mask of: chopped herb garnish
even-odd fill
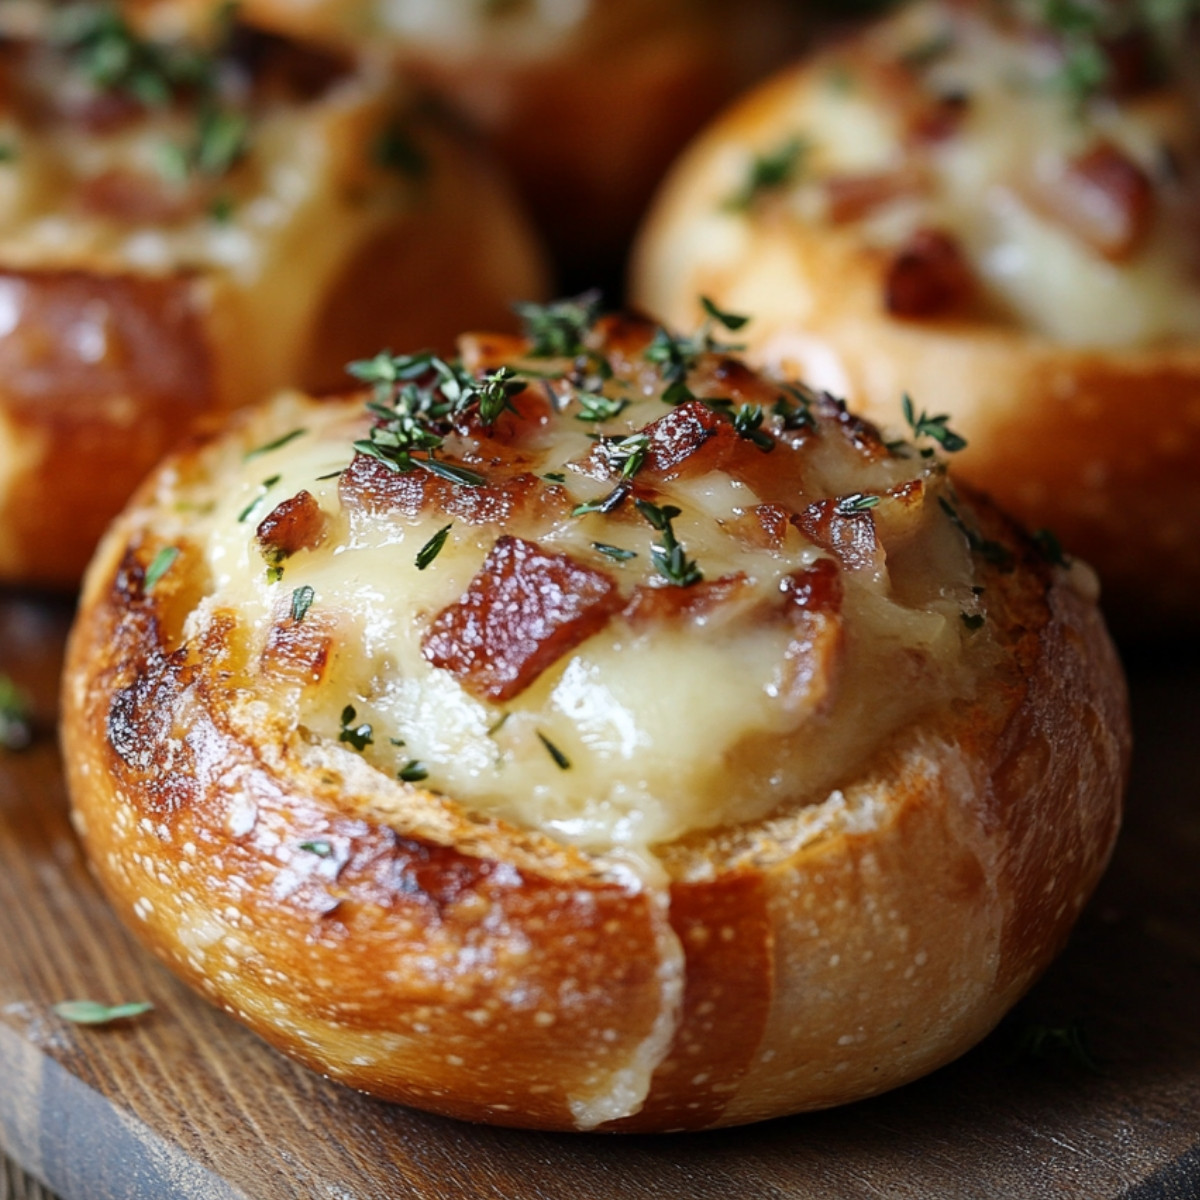
[[[419,550],[415,559],[415,564],[418,570],[424,570],[434,561],[445,545],[449,533],[453,525],[453,521],[438,530]]]
[[[280,564],[268,565],[266,573],[266,579],[269,584],[275,584],[282,580],[284,573],[284,567]]]
[[[722,206],[727,212],[745,213],[766,193],[783,189],[794,183],[802,172],[809,145],[806,140],[797,136],[791,138],[774,150],[757,155],[751,161],[744,182],[738,190],[728,197]]]
[[[344,472],[346,468],[340,468],[316,477],[316,481],[318,482],[340,477]]]
[[[107,1005],[93,1000],[71,1000],[53,1005],[52,1011],[58,1016],[73,1023],[87,1025],[103,1025],[122,1020],[138,1017],[152,1010],[154,1006],[148,1002],[130,1002],[114,1005]]]
[[[571,515],[576,517],[592,513],[608,514],[620,507],[629,493],[630,485],[624,478],[610,493],[603,497],[582,503],[574,508]]]
[[[598,423],[613,419],[622,413],[629,405],[630,401],[626,399],[612,398],[599,394],[584,392],[577,396],[581,410],[575,414],[577,420]]]
[[[734,314],[721,310],[708,296],[700,296],[701,304],[708,316],[730,331],[734,332],[744,327],[750,319],[748,316]]]
[[[643,466],[650,447],[650,437],[642,431],[618,439],[606,440],[600,444],[611,468],[619,469],[621,478],[625,480],[631,479]]]
[[[911,398],[906,392],[902,397],[902,409],[905,420],[912,429],[914,437],[928,437],[937,442],[949,453],[959,452],[967,446],[967,440],[948,427],[949,415],[945,414],[931,417],[923,411],[917,416]]]
[[[811,397],[798,387],[784,385],[784,393],[779,396],[772,407],[772,414],[782,419],[784,430],[796,430],[803,429],[816,430],[817,426],[816,421],[811,411]]]
[[[17,149],[14,145],[7,143],[0,143],[0,163],[10,163],[16,161],[18,157],[18,153]]]
[[[732,416],[733,427],[738,436],[751,441],[764,451],[772,451],[775,446],[775,441],[769,434],[761,429],[764,415],[761,405],[745,403]]]
[[[186,153],[186,160],[190,168],[200,174],[211,177],[218,177],[227,173],[245,152],[248,143],[250,122],[246,113],[214,107],[204,107],[200,113],[195,141]]]
[[[0,673],[0,749],[11,751],[24,750],[31,745],[33,738],[33,726],[28,698],[8,675]]]
[[[638,498],[634,504],[638,511],[651,526],[662,534],[661,543],[651,546],[651,559],[658,572],[673,585],[683,587],[691,586],[703,580],[703,574],[695,562],[687,558],[683,547],[676,539],[672,523],[682,510],[672,505],[659,507]]]
[[[562,770],[570,769],[571,765],[570,761],[564,753],[544,734],[540,731],[537,731],[537,736],[544,746],[557,767]]]
[[[969,632],[974,632],[981,628],[985,622],[985,618],[983,614],[979,613],[970,614],[972,613],[961,612],[960,616],[963,623]]]
[[[572,298],[558,300],[547,304],[517,303],[512,307],[522,322],[525,336],[533,343],[529,352],[532,357],[572,357],[586,353],[584,340],[600,315],[602,300],[600,291],[592,290]]]
[[[848,516],[866,512],[878,505],[882,499],[879,495],[856,493],[838,499],[836,510],[839,515]]]
[[[240,512],[237,517],[237,522],[242,523],[251,514],[272,487],[280,481],[281,475],[275,474],[262,481],[257,494]]]
[[[374,141],[371,150],[372,161],[381,168],[395,172],[413,181],[418,181],[424,178],[429,168],[429,159],[398,122],[392,122],[385,127]]]
[[[234,211],[234,202],[229,196],[223,195],[214,199],[209,206],[209,217],[218,224],[228,224],[232,218]]]
[[[146,570],[143,585],[143,591],[148,592],[153,589],[175,562],[180,552],[177,546],[166,546],[159,549]]]
[[[360,752],[373,743],[373,726],[368,723],[357,723],[357,714],[355,708],[351,705],[346,705],[342,712],[340,720],[341,727],[339,735],[339,742],[347,743]]]
[[[333,847],[328,841],[322,840],[300,843],[299,849],[315,854],[319,857],[330,857],[333,853]]]
[[[269,442],[254,448],[244,454],[244,460],[249,460],[281,448],[302,436],[308,431],[304,428],[295,428]]]
[[[1014,561],[1012,553],[1003,544],[983,537],[978,531],[967,525],[953,504],[943,496],[939,496],[938,501],[940,506],[955,526],[965,537],[972,552],[977,553],[986,561],[1004,571],[1012,570]]]
[[[295,589],[292,594],[291,607],[291,617],[294,622],[301,622],[315,599],[315,589],[309,585],[304,585]]]
[[[592,542],[592,548],[610,558],[622,562],[630,560],[637,557],[637,552],[601,542]]]
[[[1065,568],[1069,568],[1071,564],[1070,558],[1066,555],[1058,538],[1052,531],[1045,527],[1034,532],[1032,536],[1034,541],[1044,558],[1053,565]]]
[[[486,731],[488,736],[493,736],[500,731],[509,719],[512,714],[508,711],[504,711],[499,717]]]
[[[402,781],[412,783],[419,782],[428,778],[429,773],[425,764],[418,760],[412,759],[397,773],[397,778]]]
[[[542,479],[556,483],[565,483],[566,477],[564,473],[560,472],[547,472],[542,475]]]

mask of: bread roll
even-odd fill
[[[450,347],[462,324],[503,322],[511,300],[544,287],[541,253],[503,182],[457,136],[414,111],[390,75],[258,35],[236,33],[223,49],[147,41],[100,5],[69,6],[55,23],[43,4],[24,22],[18,5],[2,14],[9,39],[0,41],[0,581],[76,585],[101,532],[143,475],[196,415],[248,403],[287,383],[322,389],[340,381],[345,360],[390,343]]]
[[[474,0],[241,0],[238,13],[245,22],[319,44],[389,57],[420,85],[425,86],[487,138],[511,170],[560,264],[586,283],[612,274],[657,183],[677,151],[737,92],[783,61],[798,41],[798,23],[788,4],[773,0],[539,0],[535,3],[484,3]],[[132,9],[167,27],[208,16],[218,0],[132,0]]]
[[[1121,26],[1068,34],[1023,19],[1021,7],[932,0],[916,4],[797,65],[741,101],[693,144],[664,186],[640,237],[630,283],[633,300],[672,323],[695,320],[701,294],[756,315],[745,336],[753,358],[796,370],[886,426],[897,421],[904,391],[929,414],[948,413],[967,443],[955,470],[1034,529],[1044,527],[1099,569],[1107,605],[1128,629],[1155,623],[1148,615],[1194,624],[1200,573],[1200,489],[1192,464],[1200,450],[1200,228],[1195,220],[1200,174],[1200,122],[1180,80],[1163,73],[1151,29]]]
[[[63,745],[76,823],[96,874],[124,920],[153,952],[208,998],[309,1067],[380,1097],[471,1120],[548,1129],[668,1131],[736,1124],[854,1100],[906,1082],[962,1054],[998,1021],[1059,950],[1107,861],[1117,829],[1130,740],[1123,678],[1096,607],[1090,571],[1051,564],[1008,519],[951,480],[934,441],[890,445],[831,398],[755,374],[720,348],[722,315],[687,339],[576,302],[530,313],[532,338],[477,337],[464,341],[462,364],[387,354],[355,367],[372,389],[320,404],[293,392],[165,461],[108,533],[89,572],[63,685]]]

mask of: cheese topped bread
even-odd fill
[[[527,337],[468,336],[457,359],[384,353],[351,368],[366,389],[321,402],[290,392],[162,464],[111,530],[90,570],[64,685],[64,742],[77,823],[98,876],[139,937],[202,991],[301,1061],[374,1094],[473,1119],[548,1128],[669,1129],[731,1124],[850,1100],[905,1081],[962,1052],[998,1020],[1057,950],[1106,861],[1117,826],[1129,736],[1120,671],[1095,609],[1095,580],[1083,564],[1056,565],[991,507],[950,480],[944,457],[957,443],[944,417],[913,411],[885,436],[828,395],[751,371],[723,345],[745,320],[716,308],[689,337],[632,318],[600,317],[587,298],[526,311]]]

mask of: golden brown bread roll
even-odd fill
[[[472,0],[240,0],[239,15],[246,23],[318,44],[388,57],[484,134],[512,172],[560,262],[587,281],[612,272],[614,260],[623,260],[631,234],[664,170],[681,147],[729,99],[780,62],[797,42],[796,20],[788,4],[775,0],[540,0],[536,3],[483,3]],[[221,0],[126,0],[128,7],[154,22],[168,27],[207,18]]]
[[[463,324],[504,322],[511,300],[545,286],[540,251],[502,180],[451,132],[408,108],[404,93],[388,75],[258,35],[236,34],[224,50],[143,40],[102,5],[69,6],[56,24],[39,5],[33,22],[18,22],[19,7],[5,10],[0,53],[0,581],[75,585],[104,527],[142,477],[195,415],[248,403],[287,383],[323,388],[339,382],[346,359],[390,343],[450,347]]]
[[[1200,583],[1200,492],[1193,465],[1200,448],[1200,123],[1180,81],[1164,83],[1159,52],[1147,28],[1103,26],[1104,17],[1140,8],[1095,5],[1096,30],[1071,35],[1024,20],[1021,6],[933,0],[912,5],[793,68],[742,100],[692,145],[663,187],[640,238],[632,271],[632,300],[672,323],[693,321],[701,292],[756,316],[746,335],[752,357],[799,371],[875,419],[890,423],[906,390],[920,407],[947,414],[968,442],[955,470],[1033,528],[1046,527],[1100,570],[1106,604],[1130,628],[1147,611],[1194,624],[1193,592]]]
[[[831,398],[755,374],[718,347],[721,318],[687,339],[574,302],[529,313],[531,338],[467,338],[462,363],[386,354],[355,367],[372,389],[319,403],[292,392],[165,461],[108,533],[88,575],[63,686],[63,744],[76,824],[97,875],[122,917],[152,951],[208,998],[306,1065],[381,1097],[472,1120],[551,1129],[676,1130],[735,1124],[853,1100],[901,1084],[963,1053],[998,1021],[1058,951],[1105,865],[1117,831],[1130,740],[1123,681],[1084,566],[1054,566],[997,510],[951,483],[933,439],[888,444]]]

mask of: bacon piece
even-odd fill
[[[941,230],[921,229],[893,257],[885,273],[884,298],[886,310],[894,316],[909,318],[941,316],[962,308],[974,293],[974,279],[956,240]]]
[[[298,622],[288,615],[272,626],[260,656],[259,665],[263,675],[276,682],[299,685],[316,683],[321,680],[328,665],[333,645],[332,632],[319,617],[309,614]]]
[[[729,447],[729,436],[736,437],[727,421],[697,400],[691,400],[677,406],[660,418],[650,423],[643,431],[650,441],[643,469],[654,473],[665,479],[675,478],[684,473],[686,462],[690,471],[711,470],[719,466]],[[697,458],[702,448],[715,438],[714,444],[701,458]]]
[[[780,585],[784,603],[783,614],[793,627],[793,636],[785,652],[781,698],[788,708],[812,715],[828,710],[833,701],[845,643],[842,615],[843,585],[837,565],[832,559],[823,558],[785,577]]]
[[[315,548],[323,539],[326,529],[326,517],[316,499],[306,490],[302,490],[279,504],[257,525],[256,537],[264,554],[272,561],[279,562],[300,550]]]
[[[339,496],[346,507],[375,515],[397,514],[414,517],[426,510],[435,510],[472,525],[505,524],[517,514],[527,512],[535,504],[543,503],[555,510],[566,510],[567,500],[563,489],[548,487],[534,475],[528,472],[492,479],[479,486],[457,484],[419,468],[404,472],[396,472],[379,460],[368,455],[357,454],[339,480]]]
[[[879,461],[890,456],[891,452],[877,426],[849,411],[844,400],[839,399],[826,392],[822,392],[811,402],[814,413],[821,421],[832,423],[855,450],[868,461]]]
[[[838,499],[826,499],[810,505],[794,518],[794,522],[803,534],[815,545],[833,554],[850,570],[878,569],[882,568],[882,558],[871,511],[843,512]]]
[[[920,189],[921,181],[916,172],[910,169],[903,168],[897,170],[855,174],[834,175],[826,178],[823,182],[829,220],[836,225],[860,220],[881,206],[902,196],[912,194]]]
[[[908,136],[911,141],[926,144],[945,140],[957,133],[970,105],[970,97],[964,92],[951,92],[933,98],[928,102],[914,108],[908,115]]]
[[[640,585],[635,588],[623,613],[632,624],[640,626],[668,621],[695,620],[708,616],[742,592],[747,582],[745,574],[740,572],[711,580],[702,580],[688,587]]]
[[[778,550],[783,546],[792,515],[782,505],[765,503],[754,506],[738,517],[726,523],[725,529],[747,545],[756,548]]]
[[[544,552],[536,543],[506,535],[497,541],[462,597],[436,615],[422,642],[424,656],[433,666],[450,672],[470,694],[495,702],[507,701],[520,693],[559,658],[601,629],[621,605],[618,586],[610,576],[577,562],[568,555]]]
[[[1139,249],[1148,234],[1154,211],[1154,191],[1150,180],[1140,167],[1111,142],[1102,140],[1086,153],[1068,163],[1066,171],[1052,182],[1037,186],[1030,193],[1035,206],[1110,261],[1126,260]]]

